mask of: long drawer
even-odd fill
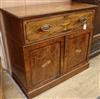
[[[84,11],[72,13],[65,14],[61,15],[49,16],[47,17],[34,19],[26,20],[23,22],[24,30],[25,39],[26,43],[34,42],[39,40],[47,38],[56,34],[56,35],[63,32],[70,30],[75,29],[83,28],[83,25],[86,24],[87,26],[87,28],[91,28],[92,26],[93,16],[94,11],[90,10],[92,11],[88,11],[84,12]]]

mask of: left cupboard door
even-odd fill
[[[27,73],[27,78],[29,82],[28,82],[30,86],[30,88],[34,89],[41,86],[42,85],[47,83],[51,81],[60,76],[60,72],[61,64],[62,64],[61,62],[63,55],[62,51],[63,49],[63,38],[56,38],[58,39],[54,39],[43,42],[38,44],[32,45],[28,47],[25,47],[24,49],[25,61]]]

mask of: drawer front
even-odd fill
[[[85,21],[87,25],[87,28],[92,27],[93,16],[94,11],[87,11],[85,12],[76,12],[75,14],[75,12],[67,14],[60,15],[56,16],[46,17],[47,18],[33,19],[24,21],[24,31],[25,35],[26,43],[33,42],[40,40],[45,39],[52,36],[56,34],[56,35],[62,32],[74,29],[83,28],[83,25]]]
[[[64,71],[65,73],[72,70],[76,68],[78,68],[79,64],[83,63],[81,62],[86,62],[88,53],[89,43],[89,37],[90,33],[89,32],[87,33],[82,33],[82,31],[79,31],[83,34],[77,35],[72,36],[74,35],[72,35],[66,36],[65,43],[65,54],[64,59],[65,57],[64,61],[65,59],[64,64],[65,64],[64,67]],[[77,33],[76,31],[75,33]]]
[[[61,59],[61,42],[59,37],[59,40],[55,42],[56,41],[51,42],[53,41],[46,42],[39,44],[34,45],[30,47],[25,48],[25,50],[27,54],[25,54],[26,58],[27,58],[26,61],[30,63],[28,65],[26,62],[26,68],[30,67],[29,68],[27,73],[28,75],[28,80],[29,78],[31,79],[27,81],[29,81],[30,89],[31,90],[41,86],[42,85],[49,82],[50,81],[54,80],[55,78],[59,77],[60,73]]]

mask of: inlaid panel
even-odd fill
[[[87,61],[87,57],[89,45],[89,33],[87,33],[89,32],[85,33],[81,31],[78,31],[78,33],[80,32],[80,35],[75,35],[77,36],[72,35],[66,36],[65,43],[65,56],[64,65],[65,63],[64,68],[64,72],[67,72],[72,70],[76,68],[78,68],[79,64],[81,64],[83,61],[83,63]],[[73,32],[76,33],[77,33],[77,32]]]
[[[63,39],[60,42],[60,38],[57,38],[57,41],[53,40],[48,41],[35,45],[25,48],[25,51],[27,51],[27,59],[25,60],[29,61],[29,66],[27,66],[31,68],[29,68],[30,70],[30,76],[31,86],[29,87],[33,88],[36,88],[43,84],[44,84],[60,76],[61,60],[61,48],[62,50],[61,45],[61,43]]]
[[[59,43],[56,43],[56,44],[45,46],[47,47],[43,47],[39,49],[32,51],[30,57],[31,55],[31,60],[32,76],[32,86],[36,87],[37,84],[45,83],[57,77],[58,75],[59,77],[59,73],[60,59],[60,47]]]

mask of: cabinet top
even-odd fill
[[[35,17],[38,17],[46,15],[55,14],[63,13],[73,11],[81,10],[95,8],[96,6],[97,5],[93,5],[84,3],[71,2],[67,3],[69,2],[62,2],[58,3],[51,3],[45,4],[31,5],[26,6],[14,7],[6,8],[2,8],[1,11],[5,11],[19,18]]]

